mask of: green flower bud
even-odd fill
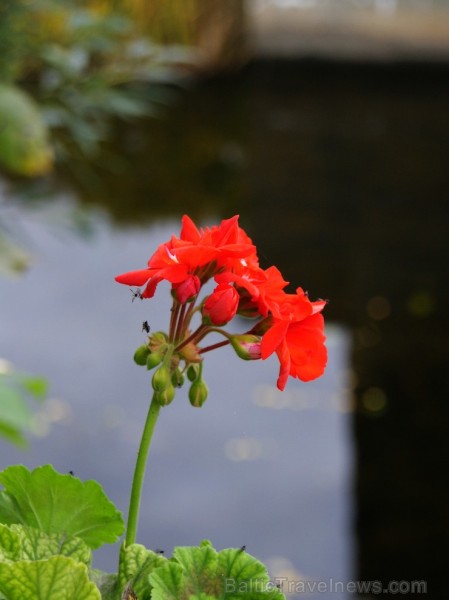
[[[196,407],[200,407],[203,405],[207,398],[208,393],[208,389],[206,383],[202,379],[198,379],[193,382],[189,390],[189,400],[192,406]]]
[[[146,365],[148,370],[150,370],[157,366],[159,364],[160,364],[163,358],[163,355],[157,352],[152,352],[148,354],[146,361]]]
[[[160,345],[166,343],[167,341],[167,336],[164,332],[160,331],[156,332],[151,335],[151,341],[155,343]]]
[[[182,387],[185,378],[181,370],[182,369],[177,368],[173,373],[171,379],[173,386],[178,387]]]
[[[199,371],[199,365],[190,364],[187,370],[187,377],[191,382],[195,381],[198,377]]]
[[[136,364],[143,366],[146,364],[148,355],[150,354],[150,349],[149,351],[148,345],[143,345],[136,349],[133,357]]]
[[[152,381],[152,386],[155,392],[159,392],[163,391],[171,384],[170,379],[170,373],[168,368],[163,364],[160,368],[156,370],[153,376]]]
[[[158,403],[162,406],[166,406],[172,402],[175,396],[175,389],[171,383],[163,390],[155,392],[155,398]]]

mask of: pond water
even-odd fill
[[[209,536],[218,547],[242,546],[271,565],[273,577],[286,575],[293,581],[400,580],[429,580],[429,590],[445,589],[445,557],[434,550],[448,542],[447,434],[449,430],[448,379],[447,260],[449,89],[446,67],[345,65],[271,61],[256,63],[237,76],[205,81],[182,92],[173,106],[157,120],[117,126],[111,143],[93,165],[68,164],[60,170],[67,191],[49,201],[19,204],[5,187],[2,192],[11,201],[2,206],[2,218],[15,225],[36,260],[27,274],[14,280],[0,279],[0,353],[22,370],[45,375],[51,381],[51,398],[42,409],[42,433],[24,453],[0,441],[1,466],[20,461],[30,467],[49,462],[84,479],[97,478],[120,509],[126,512],[131,472],[150,393],[149,377],[131,361],[134,350],[144,339],[142,321],[147,320],[153,329],[167,328],[169,295],[163,285],[154,301],[134,302],[128,289],[113,282],[115,274],[143,266],[155,247],[179,229],[180,216],[185,212],[204,224],[238,213],[242,225],[257,244],[264,266],[276,264],[290,282],[331,301],[326,309],[329,365],[323,379],[305,385],[291,380],[284,395],[275,392],[277,361],[243,363],[225,349],[207,356],[206,379],[212,393],[202,410],[191,409],[183,392],[163,414],[157,429],[144,492],[139,540],[168,554],[174,545],[196,543]],[[99,552],[97,566],[114,570],[115,547]],[[318,597],[338,599],[346,595],[327,591]],[[81,217],[83,236],[74,230]]]

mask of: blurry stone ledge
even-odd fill
[[[426,61],[445,62],[449,61],[449,8],[429,9],[398,9],[394,12],[385,12],[361,8],[353,9],[305,8],[290,6],[284,7],[269,3],[261,6],[256,3],[250,7],[247,22],[250,40],[250,52],[253,57],[314,58],[359,61]]]

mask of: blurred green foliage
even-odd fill
[[[0,382],[0,435],[9,441],[23,447],[26,446],[26,432],[32,432],[35,428],[35,419],[34,414],[29,404],[29,398],[41,401],[46,397],[47,391],[47,384],[46,380],[40,377],[27,375],[13,370],[6,361],[1,361]]]
[[[8,172],[32,177],[49,171],[52,165],[51,153],[46,144],[35,144],[35,132],[40,131],[39,140],[45,140],[49,130],[56,160],[89,159],[97,153],[101,144],[108,138],[111,121],[115,119],[130,119],[144,115],[153,115],[168,96],[162,92],[166,84],[175,82],[178,77],[175,67],[191,60],[191,54],[184,49],[157,45],[139,33],[136,21],[122,12],[111,9],[104,11],[79,0],[67,0],[63,3],[52,0],[37,0],[31,3],[24,0],[8,0],[0,6],[0,81],[4,84],[0,88],[0,137],[0,163]],[[40,107],[40,111],[32,109],[32,101],[27,102],[17,88],[9,87],[13,82],[35,98]],[[18,106],[10,100],[14,96],[21,99]],[[29,151],[25,161],[22,155],[24,146]],[[33,143],[29,144],[31,130]],[[30,164],[40,166],[31,169]]]
[[[29,96],[16,86],[0,84],[0,162],[7,170],[27,176],[33,176],[48,172],[53,162],[53,152],[50,145],[48,131],[38,106]]]
[[[0,4],[0,81],[2,82],[14,80],[18,73],[21,59],[27,51],[25,43],[28,37],[24,31],[24,22],[26,7],[24,0],[3,0]]]

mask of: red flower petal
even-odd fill
[[[115,280],[120,283],[126,284],[132,286],[141,286],[145,284],[151,276],[151,272],[148,268],[143,270],[140,270],[128,272],[119,275],[115,277]]]
[[[289,323],[285,321],[278,321],[264,334],[262,339],[261,346],[261,353],[262,359],[268,358],[272,353],[276,351],[283,341],[288,330]]]
[[[182,218],[182,226],[180,234],[180,239],[190,241],[194,243],[198,243],[201,238],[201,235],[198,229],[190,217],[185,214]]]

